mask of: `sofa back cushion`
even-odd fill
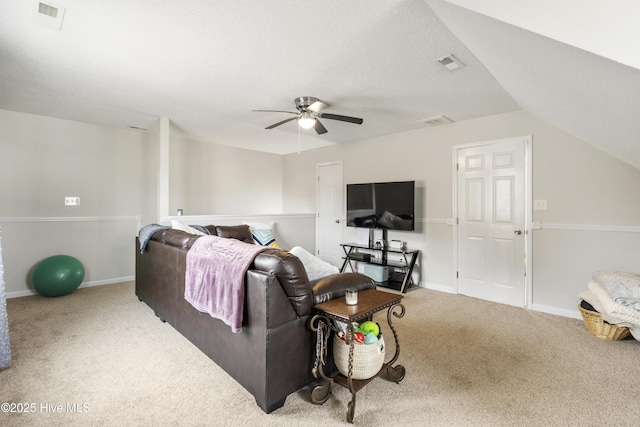
[[[256,256],[254,263],[255,269],[260,270],[275,275],[280,283],[298,316],[304,316],[310,314],[313,303],[313,296],[312,289],[303,265],[299,259],[290,253],[277,249],[267,249]]]
[[[232,238],[251,244],[255,244],[252,234],[248,225],[238,225],[236,226],[216,226],[215,229],[216,231],[215,235],[225,238]]]
[[[152,235],[151,240],[157,241],[161,243],[187,250],[190,249],[193,244],[200,236],[187,233],[181,230],[173,229],[168,229],[164,230],[160,230]]]
[[[253,263],[254,269],[275,275],[298,316],[304,316],[310,314],[313,303],[313,292],[305,269],[301,261],[295,256],[279,249],[268,249],[257,255]],[[151,239],[167,245],[186,250],[190,249],[195,241],[202,236],[190,234],[176,229],[159,230],[152,235]],[[255,245],[250,229],[248,225],[239,225],[236,226],[206,226],[212,235],[227,238],[234,238]]]

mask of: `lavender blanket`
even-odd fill
[[[230,326],[234,334],[242,331],[243,310],[245,291],[244,281],[246,272],[257,254],[269,248],[264,246],[248,244],[232,238],[223,238],[216,236],[201,236],[193,245],[187,253],[186,260],[185,285],[185,299],[197,309],[223,321]]]

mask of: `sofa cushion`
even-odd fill
[[[297,246],[288,251],[292,254],[299,258],[304,266],[308,277],[311,282],[333,274],[336,274],[340,272],[339,268],[315,256],[300,246]]]
[[[193,244],[200,236],[188,233],[181,230],[171,229],[167,229],[154,233],[151,239],[152,240],[165,244],[183,249],[189,249]]]
[[[197,235],[206,235],[206,233],[188,225],[186,225],[178,221],[172,220],[171,221],[171,225],[172,229],[181,230],[187,233]]]
[[[303,265],[299,259],[290,253],[276,249],[267,249],[256,256],[254,263],[255,269],[275,275],[280,283],[298,316],[304,316],[310,314],[313,303],[313,297],[310,283]]]
[[[254,244],[253,236],[252,236],[249,225],[239,225],[235,226],[216,226],[216,231],[215,235],[225,238],[233,238],[250,244]]]
[[[361,291],[367,289],[376,289],[376,284],[371,278],[359,273],[339,273],[341,274],[332,275],[319,280],[313,285],[314,304],[319,304],[344,296],[347,289],[355,289]]]
[[[206,228],[210,235],[217,235],[216,225],[208,225],[203,227]]]

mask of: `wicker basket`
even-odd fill
[[[597,312],[587,310],[579,305],[578,307],[580,311],[587,330],[593,335],[601,339],[613,341],[622,340],[629,336],[630,332],[627,327],[622,327],[604,322],[601,314]]]
[[[368,379],[376,375],[380,370],[384,362],[385,354],[385,346],[383,337],[381,334],[378,342],[373,344],[354,343],[352,374],[352,379],[361,380]],[[334,334],[333,347],[333,355],[336,366],[342,375],[348,376],[349,354],[349,345]]]

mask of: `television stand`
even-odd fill
[[[388,247],[388,233],[387,229],[382,229],[382,247],[376,248],[375,243],[375,229],[370,227],[369,232],[369,244],[368,249],[379,249],[383,249]],[[382,259],[381,263],[386,265],[387,257],[387,253],[383,251],[382,255]]]
[[[372,245],[363,245],[355,243],[346,243],[341,245],[345,254],[343,263],[339,272],[344,272],[348,265],[352,272],[356,272],[356,268],[353,263],[360,263],[388,267],[388,280],[384,281],[376,281],[376,285],[387,288],[397,290],[404,293],[411,288],[417,286],[413,281],[412,274],[420,251],[385,247],[377,248]],[[393,254],[400,255],[399,260],[389,260],[389,254]],[[386,243],[386,233],[383,233],[383,237]],[[374,255],[380,254],[379,258]]]

